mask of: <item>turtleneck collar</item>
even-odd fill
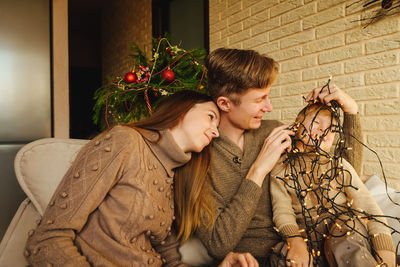
[[[176,142],[170,131],[171,130],[164,130],[159,132],[158,136],[157,132],[148,130],[142,130],[141,132],[144,137],[144,139],[149,146],[152,151],[161,163],[167,172],[169,177],[173,177],[174,174],[173,169],[181,166],[187,163],[191,158],[191,153],[189,152],[185,153],[179,146]]]

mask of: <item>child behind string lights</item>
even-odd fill
[[[293,127],[296,132],[296,136],[293,141],[293,150],[282,157],[271,173],[271,185],[270,189],[273,209],[273,220],[276,226],[276,230],[281,233],[286,242],[275,247],[271,262],[272,266],[361,266],[365,267],[374,266],[383,262],[390,266],[395,266],[395,257],[393,241],[385,218],[379,217],[382,212],[353,168],[342,156],[343,152],[346,148],[339,116],[334,108],[317,102],[306,106],[298,115]],[[333,144],[336,132],[340,134],[332,156],[330,151]],[[369,238],[373,246],[370,246]]]

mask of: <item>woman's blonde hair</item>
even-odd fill
[[[177,234],[183,244],[185,242],[191,237],[201,224],[205,224],[207,227],[211,225],[214,220],[214,212],[212,199],[210,195],[211,190],[207,181],[207,173],[209,169],[211,157],[211,146],[209,145],[199,153],[192,153],[192,160],[184,166],[176,169],[175,174],[175,197]]]

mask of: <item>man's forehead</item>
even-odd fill
[[[269,95],[271,88],[269,87],[265,87],[267,88],[250,88],[245,91],[242,95],[240,95],[241,98],[245,97],[249,97],[253,98],[261,97],[265,95]]]

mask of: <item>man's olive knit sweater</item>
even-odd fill
[[[244,147],[243,151],[220,131],[220,137],[214,140],[212,144],[212,157],[211,166],[208,176],[212,189],[212,196],[214,200],[216,219],[213,226],[208,228],[203,224],[197,232],[197,235],[205,246],[211,256],[217,259],[223,259],[230,251],[241,252],[249,252],[256,257],[267,257],[270,253],[271,248],[281,240],[273,229],[271,202],[269,191],[269,174],[265,179],[261,188],[254,182],[245,178],[249,169],[257,157],[265,139],[275,127],[281,125],[280,121],[270,120],[264,120],[258,130],[244,131]],[[352,138],[347,137],[349,147],[353,147],[345,157],[355,168],[358,173],[360,169],[362,147]],[[359,115],[350,115],[346,114],[344,120],[344,127],[347,135],[352,135],[360,139],[361,133]]]

